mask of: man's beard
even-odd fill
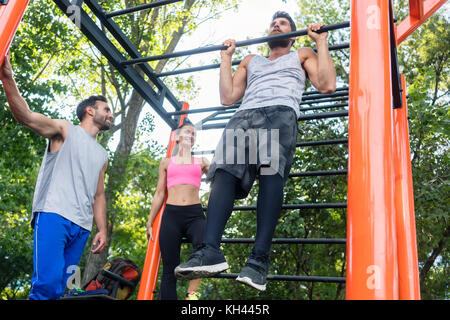
[[[105,123],[100,129],[100,131],[106,131],[110,129],[110,125],[105,122]]]
[[[105,131],[110,129],[111,126],[110,122],[108,125],[107,120],[103,119],[100,117],[94,116],[94,123],[98,124],[100,127],[100,131]]]
[[[289,39],[279,39],[281,40],[276,40],[268,41],[268,45],[270,49],[273,49],[279,47],[286,48],[290,46],[291,40]]]

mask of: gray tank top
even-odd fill
[[[93,218],[93,208],[94,198],[97,188],[100,173],[108,158],[107,152],[96,140],[96,139],[80,126],[71,125],[68,134],[62,146],[57,152],[51,153],[47,146],[39,173],[35,189],[32,211],[31,221],[33,221],[35,212],[50,212],[58,214],[87,230],[91,231]]]
[[[272,61],[262,56],[256,55],[250,61],[247,67],[247,85],[244,97],[240,107],[236,110],[238,111],[276,105],[283,105],[293,108],[298,118],[300,115],[299,107],[305,87],[306,78],[297,51],[291,51],[290,53],[282,56],[277,59]]]

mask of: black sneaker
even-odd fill
[[[247,285],[252,287],[258,290],[262,291],[266,290],[267,276],[269,266],[269,262],[267,258],[265,261],[259,259],[249,258],[246,263],[245,267],[241,271],[236,280]]]
[[[177,279],[184,280],[190,280],[200,278],[204,278],[211,277],[215,275],[228,269],[229,267],[226,261],[224,256],[221,251],[208,246],[204,246],[204,247],[194,252],[189,258],[187,262],[176,267],[174,272]]]

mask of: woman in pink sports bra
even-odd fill
[[[200,248],[203,241],[203,232],[206,220],[200,203],[199,192],[202,174],[207,174],[210,164],[206,158],[196,158],[191,155],[191,149],[195,142],[195,128],[191,123],[185,120],[183,124],[176,131],[177,144],[174,149],[172,158],[161,159],[157,189],[153,198],[147,226],[147,238],[153,242],[152,227],[154,220],[162,205],[164,200],[166,189],[168,194],[166,205],[162,218],[159,240],[163,267],[159,296],[159,300],[177,300],[176,281],[174,270],[180,261],[181,238],[186,237],[192,244],[194,249]],[[186,300],[199,300],[198,288],[202,279],[194,279],[189,282],[189,287],[186,296]]]

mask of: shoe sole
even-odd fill
[[[177,279],[182,280],[189,280],[201,278],[205,278],[212,277],[217,274],[221,272],[226,271],[229,267],[226,261],[222,263],[213,265],[193,267],[187,268],[175,267],[175,275]]]
[[[266,289],[266,284],[261,285],[259,284],[254,283],[249,277],[242,277],[238,276],[236,279],[236,281],[240,282],[256,289],[260,291],[265,291]]]

